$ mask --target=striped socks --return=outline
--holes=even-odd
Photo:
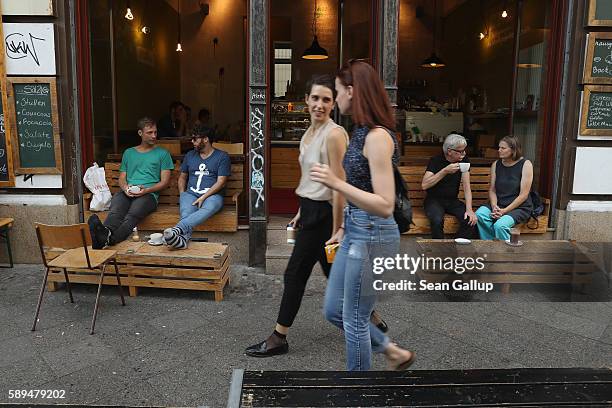
[[[174,227],[165,229],[163,233],[164,240],[167,245],[172,248],[177,249],[186,249],[188,245],[188,242],[184,236],[184,233],[180,227],[176,226]]]

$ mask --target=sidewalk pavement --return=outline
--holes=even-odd
[[[96,288],[92,285],[73,285],[75,304],[70,304],[65,290],[45,294],[36,333],[30,331],[43,271],[40,265],[20,265],[0,272],[0,403],[39,403],[225,407],[233,368],[251,370],[343,370],[345,353],[342,333],[324,320],[321,310],[325,281],[322,276],[313,276],[295,324],[288,337],[290,351],[288,355],[256,360],[244,355],[244,348],[266,338],[273,329],[282,291],[282,275],[264,275],[243,266],[233,266],[232,284],[221,303],[214,302],[212,293],[181,290],[141,289],[137,298],[126,298],[127,305],[122,307],[115,287],[104,287],[94,336],[88,335]],[[391,339],[418,353],[413,370],[438,369],[545,367],[612,367],[612,303],[452,303],[412,302],[401,296],[388,296],[376,306],[389,325]],[[65,389],[65,400],[9,400],[9,390]],[[384,357],[375,356],[374,369],[385,369]]]

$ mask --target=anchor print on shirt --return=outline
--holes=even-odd
[[[200,186],[204,175],[209,175],[209,171],[206,169],[206,165],[202,162],[199,166],[199,170],[194,172],[194,175],[198,176],[197,182],[196,184],[196,188],[190,187],[191,190],[196,193],[200,195],[206,193],[209,189],[210,188],[205,188],[201,190],[200,191]]]

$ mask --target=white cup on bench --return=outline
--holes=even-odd
[[[150,235],[150,238],[148,242],[151,245],[162,245],[163,243],[163,234],[161,233],[154,233]]]

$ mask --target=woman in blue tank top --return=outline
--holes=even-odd
[[[399,370],[409,368],[416,355],[393,344],[383,332],[369,321],[376,299],[375,281],[382,278],[378,269],[382,260],[395,257],[399,250],[399,230],[393,216],[395,193],[393,166],[399,159],[395,137],[391,132],[395,125],[393,111],[383,86],[376,72],[369,64],[359,61],[350,61],[341,68],[336,77],[337,104],[343,114],[351,113],[355,127],[343,163],[347,181],[340,180],[326,165],[314,165],[310,173],[312,180],[322,183],[344,195],[347,200],[342,228],[345,233],[332,267],[326,292],[324,310],[326,319],[344,331],[345,337],[348,370],[368,370],[371,366],[372,352],[385,353],[390,369]]]
[[[529,195],[533,178],[533,166],[530,161],[522,157],[522,150],[519,140],[512,136],[505,136],[499,143],[498,151],[500,159],[495,161],[491,167],[491,179],[489,193],[489,203],[476,210],[477,224],[481,239],[486,240],[498,239],[506,241],[510,239],[510,230],[513,226],[528,221],[532,210],[532,203]]]

